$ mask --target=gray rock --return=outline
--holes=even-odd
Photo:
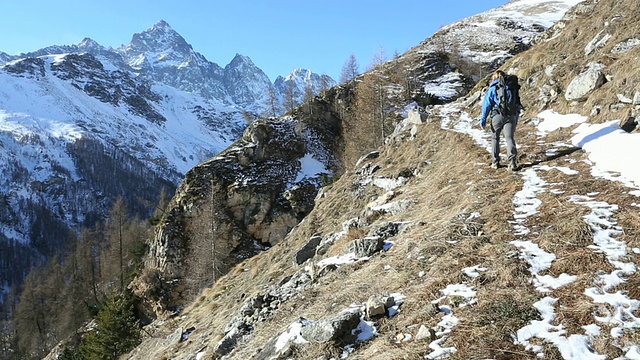
[[[383,316],[387,314],[387,309],[395,305],[395,298],[391,296],[377,295],[372,295],[367,301],[365,305],[365,313],[368,319],[372,319],[378,317]]]
[[[417,108],[413,108],[413,109],[409,111],[407,121],[407,123],[412,124],[421,124],[425,122],[426,120],[426,114],[422,112]]]
[[[366,310],[366,314],[367,318],[371,319],[377,317],[382,316],[386,314],[386,309],[384,301],[380,296],[372,296],[367,300],[365,308]]]
[[[627,97],[622,94],[617,94],[617,96],[618,100],[622,103],[628,104],[632,104],[633,100]]]
[[[164,342],[165,347],[166,346],[172,346],[177,344],[181,341],[183,332],[183,328],[182,327],[178,327],[172,334],[168,336]]]
[[[636,118],[630,114],[622,120],[620,122],[620,128],[629,133],[634,132],[632,131],[636,130],[638,124]]]
[[[640,105],[640,91],[636,91],[632,100],[632,104],[635,105]]]
[[[345,245],[345,250],[348,252],[353,252],[357,258],[363,257],[367,257],[372,255],[377,252],[381,251],[383,249],[384,241],[381,237],[368,237],[361,239],[357,239]]]
[[[311,237],[295,254],[295,260],[296,264],[300,265],[312,258],[316,255],[316,251],[322,240],[322,236],[316,234]]]
[[[395,222],[383,222],[372,226],[367,236],[375,237],[379,237],[384,240],[391,238],[399,234],[400,230],[401,223]],[[404,225],[403,228],[407,228]]]
[[[595,51],[605,46],[607,42],[611,39],[612,35],[608,34],[602,34],[603,32],[602,31],[599,33],[586,45],[585,50],[585,55],[587,56],[594,52]]]
[[[598,63],[591,63],[588,69],[573,79],[567,88],[565,94],[566,101],[582,101],[587,99],[593,92],[604,84],[607,80],[603,72],[604,66]]]
[[[304,339],[311,342],[324,343],[331,341],[339,341],[343,343],[354,343],[356,336],[351,333],[360,323],[360,313],[356,311],[354,312],[345,312],[335,317],[316,321],[302,328],[301,334]]]
[[[378,151],[374,151],[364,155],[358,159],[355,165],[357,167],[365,161],[368,160],[372,160],[377,158],[380,156],[380,152]]]
[[[435,334],[432,335],[433,330],[428,328],[424,325],[421,325],[415,337],[416,341],[427,340],[435,340]]]
[[[619,43],[614,46],[611,51],[614,54],[622,54],[627,52],[638,46],[640,46],[640,39],[636,38],[632,38],[625,41]]]
[[[219,355],[225,355],[231,352],[247,332],[240,329],[236,328],[226,334],[220,342],[218,342],[214,348],[214,352]]]
[[[280,347],[281,348],[276,347],[277,343],[279,339],[279,336],[275,336],[265,345],[255,358],[257,360],[275,360],[289,357],[291,354],[291,342],[288,342]]]
[[[316,249],[316,251],[315,255],[318,256],[324,255],[329,249],[333,243],[331,242],[322,242]]]

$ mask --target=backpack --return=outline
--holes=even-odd
[[[518,114],[521,109],[524,109],[520,101],[519,91],[520,87],[517,76],[513,75],[505,75],[504,77],[500,78],[498,82],[495,86],[496,88],[496,94],[498,98],[498,103],[496,108],[496,112],[504,116],[510,116]]]

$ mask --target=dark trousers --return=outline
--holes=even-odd
[[[514,137],[517,124],[517,116],[504,116],[497,114],[491,118],[492,132],[492,159],[494,163],[499,163],[500,159],[500,134],[504,131],[507,148],[507,161],[515,161],[517,154],[517,149]]]

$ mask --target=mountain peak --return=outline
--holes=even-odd
[[[168,32],[170,31],[175,32],[175,31],[166,21],[161,19],[152,26],[148,31],[157,31]]]
[[[150,28],[143,32],[134,34],[130,43],[125,47],[125,51],[142,52],[162,52],[173,51],[184,54],[189,54],[192,50],[191,45],[189,45],[183,37],[177,32],[164,20],[160,20]]]
[[[85,37],[78,45],[78,47],[83,48],[89,49],[96,48],[101,48],[102,46],[94,40],[88,37]]]
[[[291,80],[289,79],[297,78],[310,79],[312,76],[312,71],[308,69],[300,68],[295,68],[290,74],[286,76],[286,80]]]
[[[231,64],[240,63],[248,63],[253,64],[252,60],[247,56],[237,53],[236,54],[233,59],[232,58]]]
[[[247,56],[237,53],[236,54],[229,64],[224,68],[227,69],[238,69],[243,68],[241,69],[257,68],[256,66],[251,59]]]

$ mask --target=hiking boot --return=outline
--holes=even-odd
[[[519,169],[518,165],[515,159],[512,159],[509,164],[508,166],[508,170],[511,171],[518,171]]]
[[[500,163],[498,162],[494,162],[490,167],[493,169],[497,169],[500,168]]]

